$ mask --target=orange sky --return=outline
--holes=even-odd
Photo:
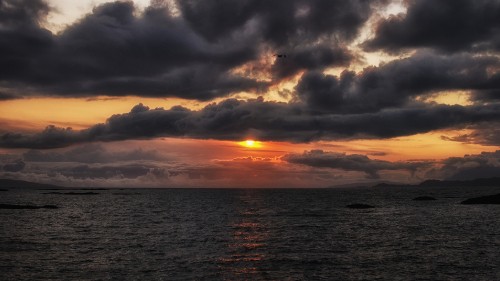
[[[374,159],[380,159],[392,161],[420,159],[441,159],[468,154],[475,154],[485,151],[495,151],[498,147],[463,143],[443,140],[441,136],[445,135],[449,137],[466,133],[466,130],[455,131],[450,130],[446,131],[437,131],[410,136],[393,138],[389,139],[324,141],[309,143],[263,142],[256,147],[248,148],[232,142],[207,140],[203,141],[197,140],[193,143],[185,139],[177,139],[178,144],[184,144],[191,147],[198,146],[202,148],[223,152],[218,158],[226,159],[246,155],[258,157],[276,157],[289,152],[301,152],[305,150],[318,149],[356,154],[365,154]],[[198,109],[207,103],[172,98],[166,99],[128,97],[120,98],[81,99],[73,98],[68,99],[58,98],[35,98],[4,101],[0,102],[0,121],[4,130],[9,129],[13,131],[39,131],[50,124],[62,127],[71,127],[77,130],[87,128],[94,124],[105,122],[106,118],[114,114],[128,112],[135,105],[141,102],[152,108],[157,107],[169,108],[178,104],[194,109]],[[440,103],[467,103],[467,95],[463,93],[456,94],[445,93],[431,99]],[[229,151],[222,148],[229,145],[234,145],[237,149]]]
[[[296,180],[307,186],[311,174],[318,186],[326,186],[338,179],[342,184],[357,180],[387,180],[410,182],[433,177],[432,169],[446,166],[446,158],[462,157],[465,164],[455,167],[458,174],[463,167],[490,166],[490,161],[467,163],[467,156],[496,151],[495,133],[500,105],[493,95],[498,88],[496,76],[499,68],[498,53],[490,50],[498,38],[486,32],[484,36],[464,36],[464,42],[456,42],[446,36],[455,30],[436,29],[438,36],[428,36],[443,16],[449,16],[452,23],[455,15],[426,14],[415,1],[396,0],[385,2],[350,1],[334,4],[294,1],[288,10],[276,11],[274,5],[260,4],[254,7],[231,3],[221,12],[216,5],[198,2],[180,6],[176,0],[157,1],[141,0],[126,1],[84,0],[74,3],[63,0],[37,0],[38,7],[31,7],[32,2],[12,1],[5,11],[25,15],[1,26],[13,34],[33,36],[33,50],[25,48],[27,40],[14,40],[2,58],[13,65],[0,80],[0,169],[7,176],[51,182],[56,172],[61,185],[65,180],[75,185],[102,184],[94,180],[107,173],[111,175],[109,185],[118,184],[136,174],[135,180],[150,177],[155,181],[188,179],[191,187],[211,180],[213,186],[229,186],[248,175],[256,185],[271,186],[276,176],[285,185],[294,186]],[[192,114],[180,121],[165,121],[154,112],[155,108],[169,109],[178,105],[194,111],[190,112],[178,108],[161,114]],[[181,136],[226,139],[250,136],[289,141],[188,139]],[[308,143],[292,143],[313,137],[300,131],[292,132],[310,125],[320,140]],[[114,120],[131,117],[141,123],[124,122],[113,132]],[[329,126],[322,123],[322,118],[338,118],[338,126]],[[364,117],[361,131],[349,118]],[[234,104],[241,104],[242,119],[237,111],[225,113]],[[94,126],[117,114],[122,114],[105,126]],[[250,13],[246,16],[232,12],[247,7]],[[465,9],[463,13],[482,18],[483,14]],[[385,30],[393,24],[404,29],[399,35],[396,29]],[[192,120],[211,120],[213,114],[215,121],[190,124]],[[424,112],[409,118],[405,117],[409,111]],[[305,162],[289,156],[311,156]],[[441,179],[455,175],[443,169]],[[402,133],[432,131],[407,137]],[[266,134],[265,129],[276,130],[280,135]],[[420,21],[435,23],[427,25],[414,21],[417,14]],[[353,139],[327,139],[336,136],[347,136]],[[497,22],[492,20],[490,30],[497,30]],[[100,161],[85,159],[88,153]],[[470,140],[493,145],[472,144]],[[82,177],[90,181],[76,183]],[[464,34],[475,28],[466,28]],[[164,130],[171,125],[172,132]],[[276,126],[275,120],[284,121]]]

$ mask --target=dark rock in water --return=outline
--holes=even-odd
[[[428,201],[437,200],[433,197],[427,196],[420,196],[413,199],[415,201]]]
[[[358,209],[363,209],[376,208],[373,206],[365,204],[361,204],[357,203],[358,204],[351,204],[346,206],[347,208]]]
[[[6,204],[0,204],[0,209],[58,209],[58,207],[54,205],[45,205],[41,206],[33,205],[24,205]]]
[[[42,208],[49,209],[58,209],[59,207],[55,205],[43,205]]]
[[[139,195],[142,193],[136,192],[132,193],[126,192],[115,192],[117,193],[113,193],[113,195]]]
[[[62,195],[97,195],[100,193],[92,192],[44,192],[46,193],[41,193],[44,194]]]
[[[483,196],[479,197],[471,198],[461,202],[461,204],[500,204],[500,194],[496,194],[496,195]]]

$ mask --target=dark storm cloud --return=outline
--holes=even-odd
[[[0,87],[5,88],[3,96],[8,97],[37,95],[84,96],[108,95],[117,96],[132,95],[154,97],[166,97],[175,96],[190,99],[207,100],[241,91],[254,91],[266,89],[267,83],[234,74],[234,69],[257,59],[264,50],[273,49],[290,53],[291,64],[287,66],[278,61],[273,69],[278,78],[290,75],[302,69],[321,69],[328,66],[347,65],[352,57],[344,46],[353,39],[372,13],[373,6],[385,1],[346,0],[286,1],[179,1],[180,14],[163,5],[152,5],[141,12],[135,9],[132,2],[112,2],[95,7],[93,11],[56,35],[41,27],[50,9],[42,0],[2,0],[0,8],[0,63]]]
[[[453,157],[443,160],[441,167],[430,170],[427,174],[428,177],[443,178],[453,180],[469,180],[477,178],[482,178],[497,177],[500,173],[500,151],[498,150],[494,152],[482,152],[481,154],[471,155],[466,155],[463,157]]]
[[[139,165],[135,164],[133,165],[124,165],[102,166],[98,166],[80,165],[73,167],[60,169],[56,171],[63,176],[78,179],[102,179],[117,178],[134,179],[139,177],[148,175],[150,173],[161,174],[161,169],[156,168],[152,166]]]
[[[12,94],[0,92],[0,101],[16,99],[20,98],[21,97],[14,94]]]
[[[473,124],[467,127],[467,129],[473,130],[469,133],[450,137],[445,135],[441,137],[444,140],[466,143],[478,144],[490,146],[500,146],[500,122],[488,122],[486,123]]]
[[[314,110],[329,112],[372,112],[388,107],[396,107],[404,105],[416,96],[442,90],[475,90],[475,95],[480,95],[484,92],[500,89],[500,74],[489,74],[489,70],[500,67],[498,59],[494,57],[482,56],[474,56],[463,54],[449,56],[439,55],[432,52],[419,52],[411,57],[390,62],[379,67],[371,67],[357,74],[345,70],[339,77],[318,72],[308,72],[301,79],[296,87],[299,97],[304,101]]]
[[[248,0],[236,1],[226,0],[218,1],[189,0],[177,2],[185,18],[194,29],[209,40],[214,40],[232,35],[241,32],[252,32],[252,28],[258,30],[258,36],[276,46],[280,46],[300,44],[304,41],[314,42],[322,36],[334,35],[340,39],[353,39],[361,26],[365,23],[371,14],[373,6],[386,1],[342,0],[316,0],[312,1],[296,0],[277,1],[257,0]]]
[[[381,49],[392,52],[396,52],[402,49],[424,47],[436,48],[446,52],[453,51],[477,49],[478,50],[500,50],[500,2],[495,0],[407,0],[408,9],[406,15],[393,16],[386,20],[381,21],[376,28],[375,38],[367,42],[365,46],[368,50]]]
[[[272,69],[276,77],[281,78],[290,76],[302,70],[320,70],[327,67],[334,66],[348,66],[353,57],[347,50],[340,48],[332,48],[323,44],[319,46],[301,48],[286,52],[286,57],[278,57],[273,66]]]
[[[322,0],[308,1],[298,0],[276,1],[255,0],[233,1],[226,0],[216,1],[189,0],[191,1],[177,1],[184,17],[193,29],[210,41],[214,41],[242,34],[251,34],[253,39],[273,48],[276,54],[285,54],[286,58],[277,59],[272,68],[272,73],[278,80],[294,74],[301,70],[321,69],[332,66],[347,66],[354,57],[344,45],[354,39],[360,29],[372,13],[374,7],[387,1],[339,0]]]
[[[269,102],[258,99],[245,101],[233,99],[228,99],[218,103],[213,103],[198,111],[193,111],[177,106],[167,110],[161,108],[151,109],[141,104],[134,107],[129,113],[112,115],[105,123],[95,125],[87,129],[78,131],[50,126],[40,133],[34,134],[6,133],[0,136],[0,147],[11,148],[50,148],[63,147],[78,143],[97,141],[112,141],[134,139],[148,139],[158,137],[184,137],[204,139],[235,140],[245,139],[250,137],[265,141],[272,140],[299,142],[352,138],[387,138],[427,132],[434,130],[462,126],[479,122],[500,120],[500,108],[497,104],[469,106],[430,105],[388,109],[373,113],[345,114],[312,114],[310,110],[302,104]]]
[[[74,131],[70,128],[60,128],[49,124],[42,132],[32,135],[26,135],[18,133],[6,133],[2,135],[0,142],[5,142],[13,144],[16,143],[23,145],[17,146],[10,146],[12,147],[47,148],[64,147],[81,141],[81,132]]]
[[[25,162],[19,159],[17,160],[3,165],[3,170],[7,172],[18,172],[24,169],[25,165]]]
[[[30,13],[31,21],[23,17],[8,17],[0,18],[0,22],[4,27],[0,39],[0,59],[2,66],[0,73],[0,85],[5,88],[30,90],[53,95],[74,96],[112,95],[173,96],[204,100],[243,90],[252,90],[266,85],[250,79],[230,74],[232,68],[255,58],[256,54],[256,45],[248,43],[248,38],[239,37],[215,42],[209,42],[195,33],[181,18],[171,16],[166,8],[147,8],[145,12],[137,16],[132,2],[121,2],[107,3],[97,7],[82,19],[57,35],[53,35],[39,26],[38,22],[46,13],[36,12],[36,7],[46,8],[41,1],[9,1],[2,4],[2,14],[9,14],[12,9],[21,13]],[[34,3],[40,4],[34,8],[29,5]]]
[[[379,178],[378,172],[384,170],[406,170],[414,173],[417,169],[427,167],[431,164],[428,162],[392,162],[367,158],[366,155],[353,154],[349,155],[342,153],[331,152],[320,150],[313,150],[309,151],[305,151],[303,154],[288,154],[281,158],[288,163],[300,164],[318,168],[325,168],[340,169],[350,171],[357,171],[366,173],[369,178]]]
[[[50,32],[39,27],[39,22],[42,21],[49,11],[49,7],[42,0],[0,0],[0,7],[0,87],[4,81],[13,82],[23,79],[26,74],[25,72],[32,68],[35,61],[40,59],[44,54],[53,47],[53,39]]]
[[[494,86],[496,87],[491,87],[490,89],[479,91],[474,92],[473,99],[473,101],[485,102],[492,101],[500,101],[500,85],[500,72],[496,72],[492,77],[490,85]]]
[[[69,162],[92,163],[106,163],[130,161],[139,161],[143,160],[152,161],[157,161],[166,160],[155,150],[144,150],[140,148],[127,151],[122,151],[112,152],[108,150],[103,146],[99,144],[85,144],[87,145],[79,146],[68,151],[64,151],[54,152],[56,151],[45,152],[38,150],[29,150],[23,154],[23,160],[31,162]]]

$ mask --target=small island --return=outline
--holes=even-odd
[[[417,197],[411,200],[416,201],[431,201],[436,200],[436,198],[429,196],[421,196]]]
[[[0,209],[56,209],[60,208],[54,205],[44,205],[40,206],[36,205],[25,205],[7,204],[0,204]]]
[[[469,205],[474,204],[500,204],[500,194],[495,194],[497,195],[492,195],[477,197],[468,199],[461,202],[461,204]]]
[[[100,193],[92,192],[46,192],[41,194],[52,195],[97,195]]]
[[[356,203],[355,204],[351,204],[346,206],[346,208],[357,209],[368,209],[375,208],[374,206],[366,204]]]

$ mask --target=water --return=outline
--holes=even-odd
[[[361,280],[500,280],[500,205],[459,205],[460,201],[470,197],[500,193],[500,188],[491,188],[431,188],[325,189],[300,190],[244,189],[225,190],[221,189],[170,189],[100,190],[98,195],[77,196],[44,194],[42,190],[12,190],[0,193],[0,203],[23,204],[57,204],[61,209],[15,210],[0,210],[0,280]],[[344,206],[353,203],[367,203],[378,207],[374,209],[362,210],[348,209]],[[411,201],[420,194],[437,197],[436,201]]]

